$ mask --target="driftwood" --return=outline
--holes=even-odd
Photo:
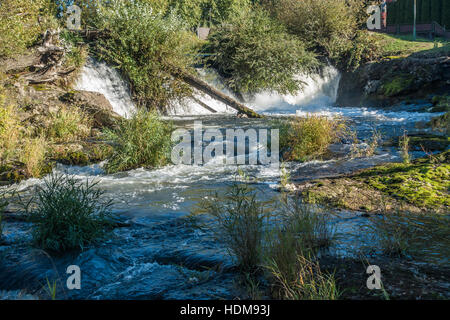
[[[192,75],[182,71],[171,72],[173,76],[180,79],[186,83],[208,95],[215,99],[224,103],[234,109],[238,111],[238,114],[243,114],[251,118],[263,118],[263,116],[259,114],[232,98],[226,95],[209,85],[205,82],[197,78]]]
[[[213,113],[217,113],[217,111],[212,108],[202,101],[194,97],[192,97],[192,100],[199,104],[200,105],[204,108]]]

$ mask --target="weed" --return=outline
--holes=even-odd
[[[52,174],[44,180],[44,185],[36,187],[34,196],[26,203],[22,203],[29,218],[34,224],[33,236],[35,244],[45,250],[60,252],[72,249],[82,249],[104,235],[106,231],[112,224],[112,220],[110,208],[112,203],[103,199],[104,192],[98,189],[96,182],[92,183],[87,180],[84,184],[69,176],[57,174]]]

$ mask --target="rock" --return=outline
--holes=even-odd
[[[118,114],[114,112],[112,107],[109,101],[101,94],[96,92],[84,91],[70,91],[61,96],[60,100],[66,103],[78,106],[78,107],[92,116],[94,121],[94,127],[98,128],[115,126],[113,125],[121,118]]]
[[[403,100],[410,100],[412,101],[425,98],[430,94],[441,94],[450,91],[450,57],[444,52],[439,55],[412,55],[406,58],[388,60],[377,62],[372,62],[362,66],[353,72],[344,73],[339,86],[337,104],[349,106],[360,106],[362,103],[366,106],[375,106],[380,107],[392,105]]]

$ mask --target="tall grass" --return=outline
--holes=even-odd
[[[273,289],[275,298],[285,300],[334,300],[338,299],[340,294],[333,275],[324,273],[321,270],[318,262],[301,255],[298,255],[294,261],[290,261],[291,273],[287,273],[283,271],[276,260],[272,260],[266,267],[270,271],[274,285]]]
[[[106,170],[111,173],[135,169],[141,167],[156,167],[165,165],[169,162],[172,143],[171,138],[172,128],[172,124],[164,121],[160,119],[157,113],[140,110],[129,120],[123,120],[116,129],[106,131],[106,137],[111,140],[115,145],[114,151],[107,163]]]
[[[277,299],[336,299],[339,294],[333,276],[321,272],[319,264],[315,257],[319,249],[327,247],[331,244],[334,238],[334,230],[329,227],[327,223],[328,216],[317,208],[304,204],[297,196],[293,197],[286,195],[281,200],[282,207],[277,224],[271,235],[265,257],[265,266],[269,274],[269,278],[272,285],[272,294]]]
[[[45,168],[46,152],[48,143],[44,137],[40,136],[35,138],[25,138],[22,140],[23,146],[19,159],[24,165],[26,176],[31,177],[39,177],[43,172]]]
[[[406,132],[405,132],[399,141],[399,145],[401,152],[401,154],[404,164],[410,164],[411,160],[410,153],[409,155],[410,143],[410,138],[408,137]]]
[[[37,186],[33,197],[27,202],[23,204],[26,212],[30,219],[34,223],[33,236],[35,244],[42,249],[57,252],[61,252],[73,249],[82,249],[103,236],[111,225],[111,202],[103,198],[104,192],[97,188],[97,183],[81,182],[70,176],[55,174],[51,174],[44,182],[43,186]]]
[[[82,111],[76,108],[61,108],[56,112],[52,113],[50,117],[51,122],[47,130],[47,135],[49,139],[58,143],[63,142],[69,142],[88,137],[90,135],[92,123],[92,119]]]
[[[296,117],[286,122],[278,122],[274,125],[280,128],[280,150],[282,151],[284,159],[290,161],[307,161],[321,157],[326,153],[331,144],[339,142],[348,132],[346,124],[342,119],[313,115],[309,115],[306,117]]]
[[[20,128],[20,124],[16,112],[16,107],[13,105],[6,102],[6,97],[0,93],[0,165],[3,166],[10,160],[15,156],[19,144],[19,140],[21,135]]]
[[[221,196],[214,194],[202,201],[199,205],[197,213],[208,213],[213,217],[218,226],[217,237],[227,245],[231,255],[235,257],[240,268],[245,272],[250,272],[254,271],[261,266],[263,251],[264,229],[267,222],[268,216],[267,208],[265,203],[258,201],[256,191],[247,184],[242,184],[235,182],[228,189],[225,195]]]

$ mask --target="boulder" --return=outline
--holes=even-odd
[[[71,91],[64,94],[59,99],[64,102],[69,104],[78,106],[82,110],[91,115],[94,121],[94,127],[98,128],[115,126],[114,125],[117,121],[121,119],[121,116],[115,113],[110,103],[104,96],[104,95],[96,92],[84,91]]]

